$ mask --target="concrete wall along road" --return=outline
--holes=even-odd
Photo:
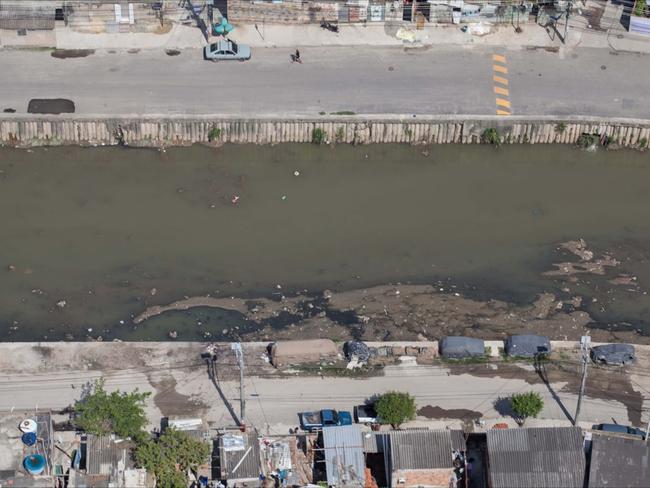
[[[266,118],[248,119],[212,116],[198,117],[191,116],[103,117],[65,115],[45,116],[7,114],[0,117],[0,144],[7,146],[74,145],[111,145],[124,144],[133,146],[158,147],[207,143],[218,145],[229,143],[273,144],[287,142],[311,143],[320,132],[322,143],[368,144],[373,143],[403,143],[415,145],[457,143],[468,144],[484,142],[485,129],[496,129],[501,143],[549,143],[576,144],[583,134],[594,135],[593,140],[633,148],[645,148],[650,138],[650,120],[622,119],[528,117],[455,116],[327,116],[312,118]]]

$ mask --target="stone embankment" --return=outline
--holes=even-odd
[[[231,143],[273,144],[286,142],[367,144],[376,143],[436,144],[457,143],[468,144],[489,142],[537,144],[550,143],[591,145],[596,144],[645,149],[650,138],[650,120],[573,117],[563,118],[515,116],[506,117],[484,116],[391,116],[327,115],[316,117],[263,117],[252,119],[218,116],[166,116],[118,117],[57,115],[53,116],[0,116],[0,145],[21,147],[48,145],[123,145],[147,147],[160,147],[208,143],[216,145]]]

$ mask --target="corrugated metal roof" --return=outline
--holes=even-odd
[[[451,430],[450,432],[452,445],[452,449],[462,451],[466,451],[466,440],[465,433],[461,430]]]
[[[132,467],[133,463],[130,455],[130,451],[133,446],[131,442],[123,440],[117,441],[113,438],[109,436],[97,436],[88,434],[86,438],[86,474],[91,475],[115,475],[117,472],[118,464],[122,464],[123,468]]]
[[[593,434],[588,488],[616,488],[620,487],[637,488],[647,487],[650,479],[650,447],[640,440],[607,435]]]
[[[363,434],[363,439],[364,447],[363,449],[365,453],[377,453],[381,452],[378,443],[378,433],[373,432]]]
[[[224,449],[223,441],[224,437],[220,436],[217,443],[218,447],[218,456],[222,479],[236,480],[255,479],[259,478],[260,472],[260,453],[258,435],[256,431],[252,431],[247,434],[242,434],[244,450],[232,451]],[[230,435],[236,435],[239,433],[234,433]]]
[[[585,472],[585,460],[581,430],[575,426],[565,428],[530,428],[506,430],[496,429],[487,432],[487,446],[490,476],[492,488],[518,488],[522,487],[541,488],[583,488]]]
[[[452,468],[452,444],[450,431],[419,430],[391,431],[387,433],[390,445],[389,449],[390,453],[391,471],[399,469],[437,469]]]
[[[363,487],[365,483],[365,457],[363,452],[364,442],[359,426],[355,425],[337,426],[324,428],[322,432],[327,479],[328,484],[338,487]]]

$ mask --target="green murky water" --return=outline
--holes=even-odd
[[[595,249],[612,250],[623,259],[623,269],[636,275],[642,289],[650,280],[647,246],[650,242],[650,162],[648,155],[634,152],[584,152],[561,146],[521,146],[496,149],[480,146],[442,146],[425,149],[399,145],[320,147],[309,145],[282,145],[274,147],[232,146],[216,149],[197,147],[158,151],[115,148],[54,148],[29,151],[0,148],[0,333],[3,340],[60,339],[66,332],[83,338],[88,328],[105,337],[162,339],[178,317],[162,319],[134,330],[129,320],[148,305],[165,303],[187,296],[209,293],[220,296],[270,294],[280,284],[284,293],[298,290],[347,289],[399,281],[428,282],[439,278],[470,285],[477,296],[530,300],[539,290],[559,288],[559,282],[539,276],[548,267],[557,242],[583,237]],[[609,292],[594,285],[586,294],[608,293],[608,304],[588,310],[602,321],[627,321],[644,327],[650,303],[647,295],[618,288]],[[209,323],[215,332],[237,318],[216,314]]]

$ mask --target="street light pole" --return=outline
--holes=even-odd
[[[245,411],[245,400],[244,377],[244,360],[242,348],[241,343],[233,343],[231,346],[232,350],[234,351],[237,358],[239,367],[240,375],[240,429],[242,432],[246,432]]]
[[[581,336],[581,350],[583,367],[582,370],[582,377],[580,390],[576,408],[576,411],[573,424],[576,425],[578,424],[582,400],[585,391],[587,375],[587,371],[589,359],[589,350],[590,336]]]

